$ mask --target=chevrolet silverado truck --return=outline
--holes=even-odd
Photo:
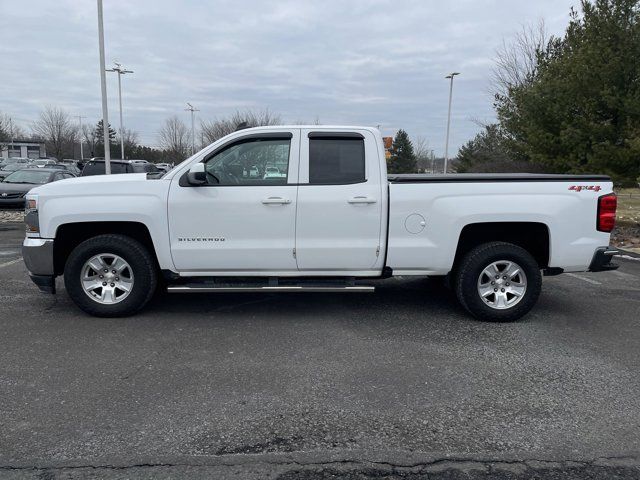
[[[616,199],[609,177],[597,175],[491,174],[388,175],[382,137],[375,127],[282,126],[245,129],[232,133],[192,156],[159,179],[143,174],[89,176],[52,183],[33,189],[27,196],[23,258],[33,281],[43,292],[56,293],[56,276],[63,276],[66,291],[80,309],[97,316],[133,315],[148,303],[159,286],[171,293],[208,292],[372,292],[377,281],[394,276],[446,277],[462,306],[479,320],[514,321],[528,312],[539,298],[543,275],[616,269],[610,259],[618,252],[608,244],[615,221]]]

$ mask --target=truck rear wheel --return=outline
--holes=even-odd
[[[463,257],[455,273],[455,292],[462,306],[476,318],[487,321],[506,322],[517,320],[530,311],[540,295],[542,279],[539,266],[530,253],[516,245],[503,242],[491,242],[475,247]]]
[[[95,236],[79,244],[71,253],[65,265],[64,278],[65,287],[69,295],[77,306],[91,315],[103,317],[112,317],[132,315],[144,307],[154,294],[157,284],[157,271],[154,259],[146,247],[131,237],[113,234]]]

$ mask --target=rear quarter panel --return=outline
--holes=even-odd
[[[560,267],[568,271],[582,271],[587,270],[596,247],[608,245],[610,234],[596,231],[597,198],[612,191],[612,182],[587,182],[598,187],[599,191],[583,189],[579,191],[569,189],[581,183],[573,181],[547,181],[543,182],[509,181],[508,182],[390,183],[390,207],[387,264],[393,269],[395,274],[426,274],[439,275],[448,273],[452,267],[461,231],[468,224],[488,222],[536,222],[545,224],[549,230],[550,253],[549,267]],[[405,226],[406,218],[415,212],[426,219],[425,230],[416,234],[409,233]]]

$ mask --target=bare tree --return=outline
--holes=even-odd
[[[138,133],[133,130],[125,128],[122,134],[122,137],[124,141],[124,146],[125,158],[128,158],[135,147],[138,145],[139,141]]]
[[[231,117],[201,122],[201,127],[202,137],[205,143],[209,144],[214,142],[220,138],[233,132],[240,126],[250,127],[274,125],[281,125],[281,117],[271,113],[268,109],[261,112],[246,111],[244,112],[236,111]]]
[[[47,106],[40,114],[39,119],[34,122],[33,127],[33,133],[44,141],[48,152],[58,159],[64,158],[65,154],[69,153],[73,156],[74,146],[78,133],[78,129],[71,116],[65,111],[57,107]]]
[[[177,160],[180,160],[188,157],[191,145],[190,138],[190,131],[181,119],[174,115],[174,116],[168,118],[159,132],[160,142],[164,149],[173,157]]]
[[[422,172],[428,172],[433,173],[434,169],[434,160],[435,158],[433,150],[429,146],[429,144],[425,137],[420,135],[418,136],[412,141],[414,148],[418,170]]]
[[[95,127],[91,125],[84,124],[80,133],[82,137],[84,142],[88,148],[88,152],[84,154],[89,153],[88,157],[92,157],[96,156],[96,148],[99,142],[95,131]]]
[[[548,34],[544,20],[540,19],[536,24],[524,25],[510,42],[504,40],[500,48],[496,50],[495,65],[492,71],[491,80],[492,93],[497,96],[508,96],[510,89],[527,84],[533,81],[537,70],[539,53],[543,51],[549,43],[552,37]]]
[[[13,139],[23,139],[26,137],[26,133],[23,128],[16,124],[15,120],[7,113],[0,113],[0,141],[9,141]]]
[[[7,119],[10,118],[7,114],[0,113],[0,142],[8,141],[10,136],[9,131],[9,127]],[[3,151],[8,148],[4,144],[0,146],[0,156],[3,156]]]

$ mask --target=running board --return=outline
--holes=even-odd
[[[300,292],[304,293],[309,292],[319,292],[336,293],[340,292],[357,293],[370,293],[375,291],[375,286],[245,286],[235,286],[231,287],[227,286],[219,286],[195,285],[191,286],[185,285],[169,285],[166,290],[170,293],[223,293],[246,292]]]

